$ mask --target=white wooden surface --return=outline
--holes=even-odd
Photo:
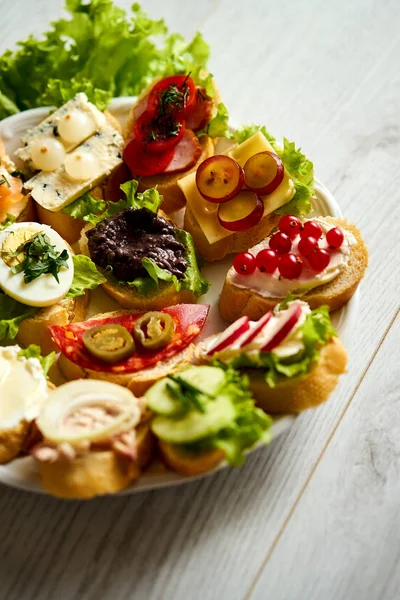
[[[213,48],[211,67],[234,120],[264,122],[276,134],[295,139],[315,162],[317,175],[333,191],[347,217],[358,223],[370,248],[370,267],[361,287],[361,310],[349,348],[351,368],[326,406],[298,418],[292,429],[272,446],[253,455],[242,469],[222,472],[210,479],[183,487],[124,498],[101,499],[88,503],[62,502],[0,487],[0,598],[15,599],[63,599],[238,600],[298,600],[391,600],[400,597],[400,537],[399,344],[398,292],[400,279],[399,243],[400,133],[400,3],[396,0],[339,0],[332,2],[280,0],[211,0],[192,2],[185,0],[146,0],[142,4],[152,17],[165,17],[171,28],[188,35],[201,28]],[[63,0],[1,0],[2,28],[0,51],[31,32],[41,33],[48,20],[59,16]]]

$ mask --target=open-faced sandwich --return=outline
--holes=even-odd
[[[182,304],[155,311],[136,313],[125,311],[119,311],[98,315],[82,323],[75,323],[63,326],[54,326],[50,328],[53,339],[57,347],[61,352],[58,362],[59,369],[67,379],[88,378],[108,380],[129,387],[135,395],[140,396],[157,380],[180,369],[182,365],[192,363],[194,356],[194,346],[192,342],[200,335],[208,314],[209,306],[200,304]]]
[[[51,227],[34,222],[22,222],[18,223],[7,223],[0,231],[0,340],[16,339],[21,345],[37,344],[45,354],[55,349],[47,326],[56,324],[63,325],[85,318],[88,299],[88,290],[93,289],[105,280],[88,257],[73,254],[67,243]]]
[[[123,144],[119,123],[108,112],[104,113],[100,111],[89,101],[84,93],[78,93],[72,99],[52,113],[37,126],[27,131],[22,138],[23,146],[14,153],[21,160],[28,175],[24,185],[35,202],[39,221],[51,226],[70,243],[76,241],[84,224],[79,217],[79,207],[74,202],[80,199],[90,190],[97,199],[112,200],[115,187],[112,176],[118,168],[123,166],[122,156]]]
[[[300,297],[309,304],[312,309],[326,304],[330,311],[340,308],[352,297],[368,265],[368,252],[358,228],[346,220],[329,217],[317,217],[302,221],[294,215],[285,215],[280,219],[277,231],[245,252],[237,254],[228,272],[220,298],[220,312],[222,317],[231,322],[244,315],[256,320],[290,294]]]
[[[141,471],[151,461],[153,453],[153,438],[149,426],[149,417],[142,400],[138,399],[127,389],[111,382],[88,380],[78,380],[61,385],[50,393],[39,414],[36,423],[43,440],[32,448],[31,452],[38,462],[40,475],[43,486],[49,493],[62,498],[72,498],[85,499],[101,494],[112,493],[122,490],[140,476]]]
[[[215,155],[202,162],[197,169],[179,180],[178,184],[185,196],[187,202],[184,225],[185,229],[191,233],[199,252],[207,261],[221,260],[227,254],[246,250],[252,244],[257,243],[266,237],[279,221],[279,213],[307,214],[311,209],[310,196],[313,192],[313,164],[285,138],[283,148],[263,129],[247,137],[253,129],[236,132],[236,137],[241,143],[235,145],[222,154]]]
[[[274,311],[269,311],[256,321],[250,321],[248,316],[243,316],[227,328],[223,333],[212,336],[197,346],[197,359],[204,363],[218,361],[223,364],[239,370],[249,376],[249,387],[257,401],[258,405],[270,414],[299,412],[326,401],[338,383],[339,375],[345,372],[347,361],[347,353],[332,327],[327,306],[312,310],[306,302],[296,300],[275,307]]]
[[[35,205],[29,194],[24,193],[23,185],[22,172],[18,171],[15,165],[6,154],[3,142],[0,139],[0,227],[10,221],[32,221],[36,219]]]
[[[175,304],[196,302],[198,297],[206,293],[210,284],[202,277],[198,267],[194,244],[189,233],[178,228],[159,208],[162,199],[157,190],[153,188],[142,193],[137,193],[137,182],[133,180],[122,185],[126,198],[118,202],[110,203],[107,210],[98,216],[87,217],[91,224],[84,229],[80,241],[81,252],[90,257],[107,280],[102,284],[105,291],[124,308],[143,310],[155,310]]]
[[[31,346],[23,350],[17,345],[0,347],[0,464],[6,463],[28,450],[30,445],[37,437],[34,423],[53,386],[48,382],[46,375],[54,359],[54,355],[50,355],[45,358],[41,358],[38,346]]]
[[[267,443],[271,440],[270,427],[273,421],[260,409],[255,407],[253,398],[247,387],[247,379],[239,375],[235,370],[212,366],[192,366],[175,375],[167,376],[156,383],[146,392],[145,397],[148,406],[155,415],[151,423],[151,430],[157,439],[161,456],[166,465],[181,474],[187,476],[194,476],[211,470],[225,460],[234,467],[243,463],[246,452],[258,444]]]
[[[208,77],[198,78],[196,82],[192,76],[183,74],[170,76],[153,82],[141,95],[133,107],[125,129],[126,146],[124,152],[124,160],[129,167],[133,177],[139,178],[139,191],[157,186],[160,193],[163,197],[162,208],[167,214],[185,206],[185,197],[177,183],[182,174],[194,172],[200,163],[212,155],[214,151],[214,145],[209,133],[208,126],[217,109],[218,95],[212,83],[204,84]]]

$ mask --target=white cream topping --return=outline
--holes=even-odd
[[[37,358],[27,358],[19,355],[21,348],[16,345],[8,347],[0,347],[0,429],[6,429],[14,426],[23,420],[31,421],[37,418],[42,406],[48,395],[47,381],[42,369],[40,362]]]
[[[292,280],[282,278],[277,268],[273,274],[263,273],[257,269],[252,275],[241,275],[232,267],[229,271],[227,277],[229,282],[235,286],[251,290],[265,297],[285,298],[290,292],[301,295],[314,288],[329,282],[339,275],[347,266],[351,249],[357,242],[352,233],[342,228],[344,239],[342,246],[338,249],[331,249],[326,240],[326,233],[335,226],[325,221],[321,216],[307,220],[316,222],[322,227],[323,235],[319,242],[319,248],[329,250],[331,260],[327,268],[318,274],[304,261],[301,275],[298,279]],[[269,242],[272,236],[270,236],[249,250],[255,257],[260,250],[269,249]],[[298,246],[300,239],[299,234],[292,242],[291,254],[299,255]]]

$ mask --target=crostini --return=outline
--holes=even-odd
[[[138,399],[127,389],[111,382],[88,380],[79,380],[64,384],[51,392],[41,410],[36,422],[38,428],[44,440],[32,448],[31,453],[38,462],[41,481],[45,490],[54,496],[71,499],[85,499],[104,494],[115,493],[125,488],[140,476],[141,472],[151,461],[153,454],[153,439],[148,422],[149,416],[142,401]]]
[[[84,93],[78,93],[69,101],[50,115],[33,129],[29,129],[22,138],[23,146],[14,153],[23,163],[25,168],[30,175],[23,185],[35,202],[39,221],[52,227],[69,243],[76,242],[84,223],[78,216],[79,212],[76,202],[92,189],[96,199],[113,200],[112,193],[115,188],[113,178],[119,179],[119,170],[123,168],[122,154],[123,142],[118,121],[109,112],[102,113],[89,101]]]
[[[277,145],[273,146],[262,132],[258,131],[241,143],[233,146],[224,153],[213,156],[200,164],[197,169],[179,180],[178,184],[186,199],[186,206],[184,228],[191,233],[201,256],[209,261],[219,260],[228,254],[246,250],[250,245],[258,242],[266,237],[279,221],[279,213],[286,213],[290,207],[300,215],[311,211],[309,198],[313,182],[312,163],[298,150],[285,140],[286,147],[279,150]],[[299,181],[299,170],[304,170],[306,182]],[[297,164],[297,170],[291,168],[292,164]],[[296,160],[291,160],[294,154]]]
[[[158,208],[162,199],[157,190],[153,188],[143,193],[137,193],[137,182],[133,180],[120,186],[126,195],[125,199],[109,205],[108,210],[92,220],[93,225],[87,225],[81,234],[80,245],[81,252],[90,257],[107,279],[102,285],[104,290],[124,308],[139,310],[157,310],[167,306],[183,303],[193,303],[208,290],[209,284],[202,276],[198,267],[193,241],[189,233],[176,227],[173,222]]]
[[[134,177],[139,179],[139,190],[143,191],[156,186],[163,197],[161,208],[168,214],[185,206],[185,198],[177,183],[182,174],[194,172],[201,162],[212,155],[214,151],[213,139],[206,133],[207,126],[212,118],[219,102],[219,95],[215,88],[208,94],[205,88],[196,84],[190,75],[174,75],[154,82],[142,93],[133,107],[125,129],[126,146],[124,152],[124,159]],[[197,138],[200,131],[205,132]]]
[[[47,372],[52,363],[53,357],[49,357],[45,360],[41,359],[38,347],[34,345],[24,350],[17,345],[12,346],[0,347],[0,383],[1,387],[0,400],[0,464],[6,463],[15,458],[23,451],[28,450],[28,441],[31,437],[34,426],[34,421],[37,417],[52,387],[46,378]]]
[[[54,326],[50,328],[52,338],[61,354],[58,360],[59,369],[68,380],[82,378],[102,379],[127,386],[135,395],[140,396],[157,380],[180,369],[183,365],[192,363],[194,356],[194,346],[192,342],[199,336],[207,318],[209,306],[200,304],[181,304],[160,310],[141,313],[133,313],[129,311],[118,311],[97,315],[82,323],[75,323],[64,326]]]
[[[48,226],[34,222],[22,222],[6,225],[0,232],[0,340],[16,339],[19,344],[26,346],[33,343],[39,345],[43,353],[47,354],[55,348],[47,326],[56,324],[65,325],[76,320],[80,321],[85,318],[89,292],[105,280],[88,257],[74,256],[71,249],[58,233]]]
[[[280,218],[277,231],[247,251],[236,255],[226,277],[219,304],[221,316],[226,320],[232,322],[244,315],[256,320],[290,294],[300,297],[309,304],[312,309],[326,304],[331,312],[342,306],[351,298],[364,274],[368,264],[368,251],[359,231],[355,225],[344,219],[329,217],[317,217],[302,221],[292,214]]]
[[[253,398],[247,387],[247,381],[234,370],[211,366],[192,366],[175,375],[170,375],[154,384],[144,395],[149,408],[155,415],[151,422],[151,429],[157,440],[162,459],[167,466],[185,476],[192,476],[201,474],[211,470],[225,460],[234,467],[242,464],[245,458],[245,453],[257,444],[267,443],[271,440],[270,429],[273,420],[260,409],[255,407]]]
[[[212,336],[196,347],[197,360],[201,363],[218,361],[233,368],[238,369],[249,377],[249,387],[261,408],[271,414],[297,413],[325,402],[338,383],[339,376],[346,371],[347,353],[331,324],[327,307],[322,307],[312,310],[306,302],[296,300],[267,312],[256,321],[250,321],[249,316],[243,316],[228,327],[223,333]]]

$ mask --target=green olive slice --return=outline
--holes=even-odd
[[[142,348],[149,350],[155,350],[166,346],[170,341],[174,334],[174,322],[172,316],[166,313],[155,311],[151,311],[146,313],[135,322],[133,333],[135,341],[142,346]]]
[[[85,347],[91,355],[108,363],[114,363],[122,360],[133,354],[135,350],[135,343],[133,338],[126,328],[117,324],[108,324],[93,327],[85,332],[82,339]]]

